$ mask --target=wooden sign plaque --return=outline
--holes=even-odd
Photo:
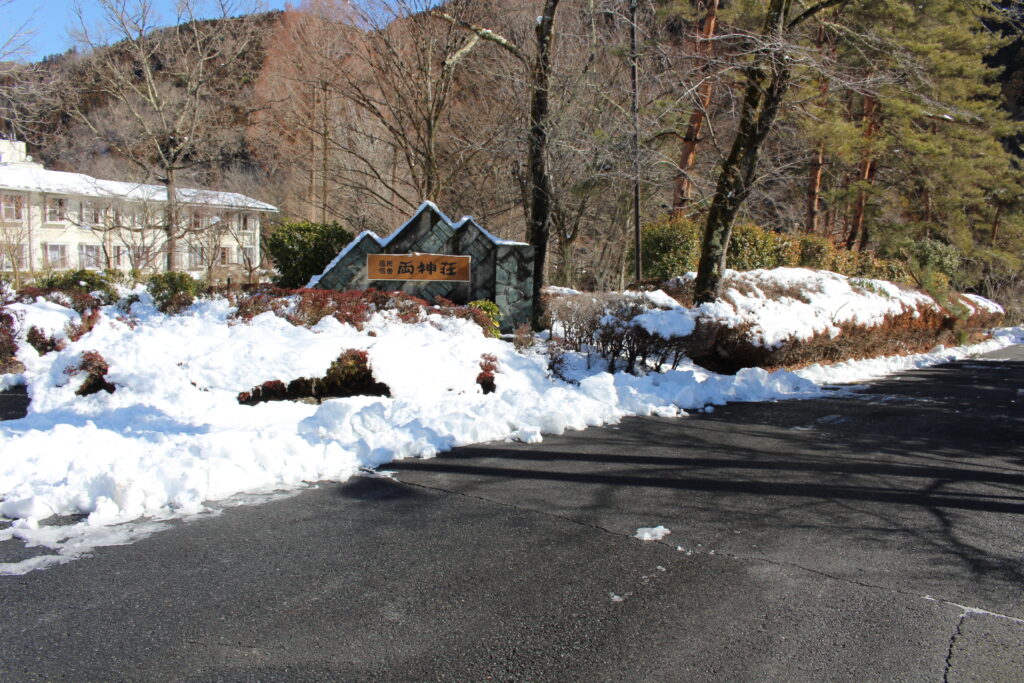
[[[471,257],[435,254],[367,254],[367,280],[378,280],[449,281],[466,282],[470,281],[470,265]]]

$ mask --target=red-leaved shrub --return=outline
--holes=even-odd
[[[32,303],[38,298],[70,308],[80,313],[92,308],[96,308],[105,304],[101,299],[87,292],[75,289],[64,290],[49,287],[43,288],[32,286],[26,286],[17,291],[17,301],[24,303]]]
[[[497,358],[492,354],[481,354],[480,371],[475,381],[481,388],[484,394],[492,393],[496,390],[495,379],[495,374],[498,370]]]
[[[43,355],[50,352],[63,350],[66,346],[64,341],[53,337],[47,334],[41,329],[35,326],[31,326],[26,334],[26,341],[31,346],[39,353]]]
[[[478,324],[484,333],[494,325],[487,314],[473,307],[458,305],[441,298],[433,305],[423,299],[398,291],[388,292],[376,289],[340,291],[311,289],[288,290],[269,286],[262,286],[250,292],[227,294],[237,309],[231,318],[236,321],[248,321],[257,315],[267,312],[272,312],[297,326],[312,327],[328,316],[361,330],[375,312],[391,311],[400,322],[413,323],[421,321],[428,313],[471,320]]]
[[[237,400],[241,405],[254,405],[267,401],[314,399],[319,402],[326,398],[356,396],[356,395],[389,396],[391,390],[384,384],[374,380],[366,351],[350,349],[342,353],[331,365],[323,377],[317,378],[300,377],[286,384],[279,380],[271,380],[238,395]]]
[[[13,365],[18,346],[16,339],[15,318],[14,314],[7,310],[2,301],[0,301],[0,373],[4,373]]]
[[[87,375],[78,390],[74,393],[79,396],[85,396],[104,391],[108,393],[113,393],[117,387],[105,379],[110,366],[98,351],[87,351],[82,354],[80,361],[66,368],[65,373],[72,376],[83,372]]]
[[[102,316],[99,308],[90,308],[81,313],[79,323],[72,322],[67,324],[65,330],[70,341],[77,341],[96,326]]]

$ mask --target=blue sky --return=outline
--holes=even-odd
[[[68,33],[75,21],[74,0],[15,0],[0,9],[0,44],[8,38],[9,33],[27,21],[32,34],[28,38],[28,52],[20,57],[32,61],[37,60],[47,55],[62,53],[73,45]],[[169,21],[174,15],[175,0],[151,0],[160,15]],[[81,4],[86,13],[87,18],[95,18],[98,14],[95,10],[95,4],[89,0],[81,0]],[[283,9],[286,0],[264,0],[262,4],[268,9]]]

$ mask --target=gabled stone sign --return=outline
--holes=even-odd
[[[312,278],[306,287],[340,291],[373,288],[389,291],[401,291],[433,301],[439,296],[461,304],[480,299],[495,301],[502,313],[501,328],[503,332],[512,332],[518,324],[529,323],[532,311],[533,265],[535,247],[524,243],[502,240],[492,235],[468,216],[454,223],[431,202],[423,202],[412,218],[385,239],[370,231],[362,232],[334,258],[321,275]],[[468,277],[462,269],[456,272],[456,261],[467,265]],[[393,279],[385,280],[389,266],[395,274]],[[468,257],[468,264],[462,259],[447,259],[443,257]],[[452,275],[439,275],[441,270]]]

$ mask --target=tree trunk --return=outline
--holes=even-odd
[[[714,35],[716,23],[719,0],[706,0],[707,13],[704,19],[698,51],[705,59],[701,74],[703,79],[698,92],[698,103],[689,120],[681,147],[679,170],[676,175],[672,208],[673,216],[681,216],[692,197],[693,185],[690,174],[695,165],[696,150],[706,113],[711,101],[712,92],[711,71],[710,67],[711,39]]]
[[[819,142],[809,171],[805,226],[805,233],[814,234],[818,232],[819,226],[820,200],[825,153],[825,146],[823,142]],[[816,47],[821,51],[828,42],[828,35],[823,24],[818,30],[816,41]],[[823,76],[819,89],[819,93],[824,101],[829,91],[829,80]]]
[[[309,148],[307,164],[308,171],[307,186],[307,214],[310,221],[315,221],[317,217],[316,186],[316,166],[313,160],[317,158],[317,139],[319,132],[316,128],[317,106],[317,88],[316,84],[310,84],[310,100]]]
[[[860,242],[861,246],[866,244],[865,211],[867,198],[866,185],[870,184],[874,176],[874,163],[869,151],[865,150],[862,157],[857,180],[860,184],[855,202],[850,231],[846,241],[846,248],[851,249]],[[864,138],[866,144],[873,137],[877,129],[877,118],[876,114],[877,102],[873,97],[865,96],[863,104],[863,118],[865,122]]]
[[[997,203],[994,217],[992,223],[990,241],[990,246],[994,248],[996,243],[998,230],[1003,210],[1003,206],[1001,203]]]
[[[864,185],[870,185],[875,175],[875,163],[869,159],[863,162],[860,180],[862,185],[858,190],[849,234],[846,244],[846,249],[853,249],[856,245],[861,251],[865,248],[867,241],[867,227],[865,221],[865,214],[867,199],[867,191]]]
[[[695,301],[699,303],[710,302],[717,298],[726,264],[728,246],[734,221],[740,207],[750,192],[754,179],[760,149],[773,124],[790,83],[791,72],[788,60],[779,54],[777,43],[782,40],[792,0],[771,0],[761,36],[777,46],[764,48],[755,58],[754,62],[746,71],[747,84],[741,108],[739,125],[729,155],[722,166],[712,203],[706,220],[701,254],[695,284]]]
[[[549,110],[549,85],[551,70],[551,54],[554,17],[559,0],[545,0],[543,12],[536,25],[537,54],[531,73],[531,93],[530,126],[528,137],[528,169],[531,187],[529,241],[535,247],[533,289],[533,303],[532,326],[538,331],[542,328],[541,294],[543,286],[550,227],[551,201],[551,186],[546,164],[547,148],[547,132],[546,127]]]
[[[326,225],[328,216],[328,154],[329,120],[327,89],[327,83],[321,83],[321,103],[322,123],[321,151],[320,208],[320,222]]]
[[[809,175],[806,210],[805,229],[806,234],[814,234],[818,232],[819,222],[820,197],[824,162],[824,144],[819,144],[811,164]]]
[[[165,260],[166,272],[172,272],[177,268],[176,258],[177,236],[177,229],[179,217],[178,202],[176,187],[175,168],[165,168],[166,190],[167,194],[164,215],[166,239],[165,246],[166,251]]]

